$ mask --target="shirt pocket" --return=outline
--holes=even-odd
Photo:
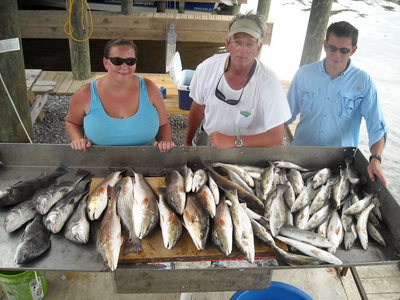
[[[363,98],[363,94],[353,94],[346,92],[341,92],[340,95],[341,104],[341,108],[339,116],[341,119],[345,119],[347,120],[352,118],[354,114],[354,113],[358,108]]]
[[[311,89],[307,90],[302,90],[301,93],[301,103],[300,111],[303,113],[313,113],[313,108],[314,108],[316,104],[316,100],[318,92],[317,88],[313,90]]]
[[[238,113],[236,120],[236,126],[242,129],[249,129],[250,126],[251,128],[253,121],[252,110],[248,111],[250,112],[244,111],[242,111]]]

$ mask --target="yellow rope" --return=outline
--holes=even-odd
[[[69,35],[71,39],[77,42],[85,42],[89,40],[93,32],[93,27],[94,29],[92,14],[89,6],[87,0],[84,0],[80,3],[82,3],[81,12],[81,20],[82,28],[85,29],[85,20],[84,15],[85,17],[84,11],[87,7],[89,14],[90,21],[91,27],[88,37],[82,40],[80,39],[75,38],[73,35],[74,30],[72,25],[71,23],[71,19],[72,11],[74,3],[74,0],[68,0],[68,16],[66,21],[64,25],[64,32],[68,35]]]

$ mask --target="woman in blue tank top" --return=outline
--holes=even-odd
[[[144,79],[134,74],[136,69],[136,47],[131,41],[124,39],[116,39],[107,43],[104,52],[103,62],[107,75],[88,84],[79,89],[72,97],[66,120],[66,130],[71,139],[71,149],[85,151],[93,144],[108,146],[123,146],[156,145],[163,152],[167,151],[174,146],[171,136],[171,130],[168,120],[165,106],[158,88],[151,80]]]

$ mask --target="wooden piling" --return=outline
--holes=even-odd
[[[258,0],[257,13],[264,16],[265,20],[268,20],[269,12],[271,4],[271,0]]]
[[[31,122],[29,106],[27,98],[27,94],[24,63],[17,10],[18,12],[17,2],[13,0],[1,0],[0,5],[0,69],[2,80],[0,84],[0,142],[28,142],[29,140],[24,130],[10,101],[9,96],[10,96],[23,123],[29,136],[33,139],[33,132]]]
[[[320,59],[322,47],[326,30],[330,15],[333,0],[313,0],[308,24],[302,55],[301,59],[300,66],[314,62]]]
[[[73,75],[74,79],[83,80],[89,78],[91,75],[90,56],[89,45],[89,41],[90,29],[88,25],[88,15],[87,11],[86,6],[82,5],[85,0],[75,0],[71,10],[67,4],[67,10],[70,14],[71,24],[72,30],[73,28],[72,36],[69,37],[69,43],[71,64],[71,68]]]
[[[122,0],[121,5],[121,14],[126,15],[132,15],[133,13],[133,0]]]

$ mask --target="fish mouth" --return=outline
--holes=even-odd
[[[12,192],[10,188],[7,188],[0,190],[0,199],[4,198],[10,195],[11,195]]]

